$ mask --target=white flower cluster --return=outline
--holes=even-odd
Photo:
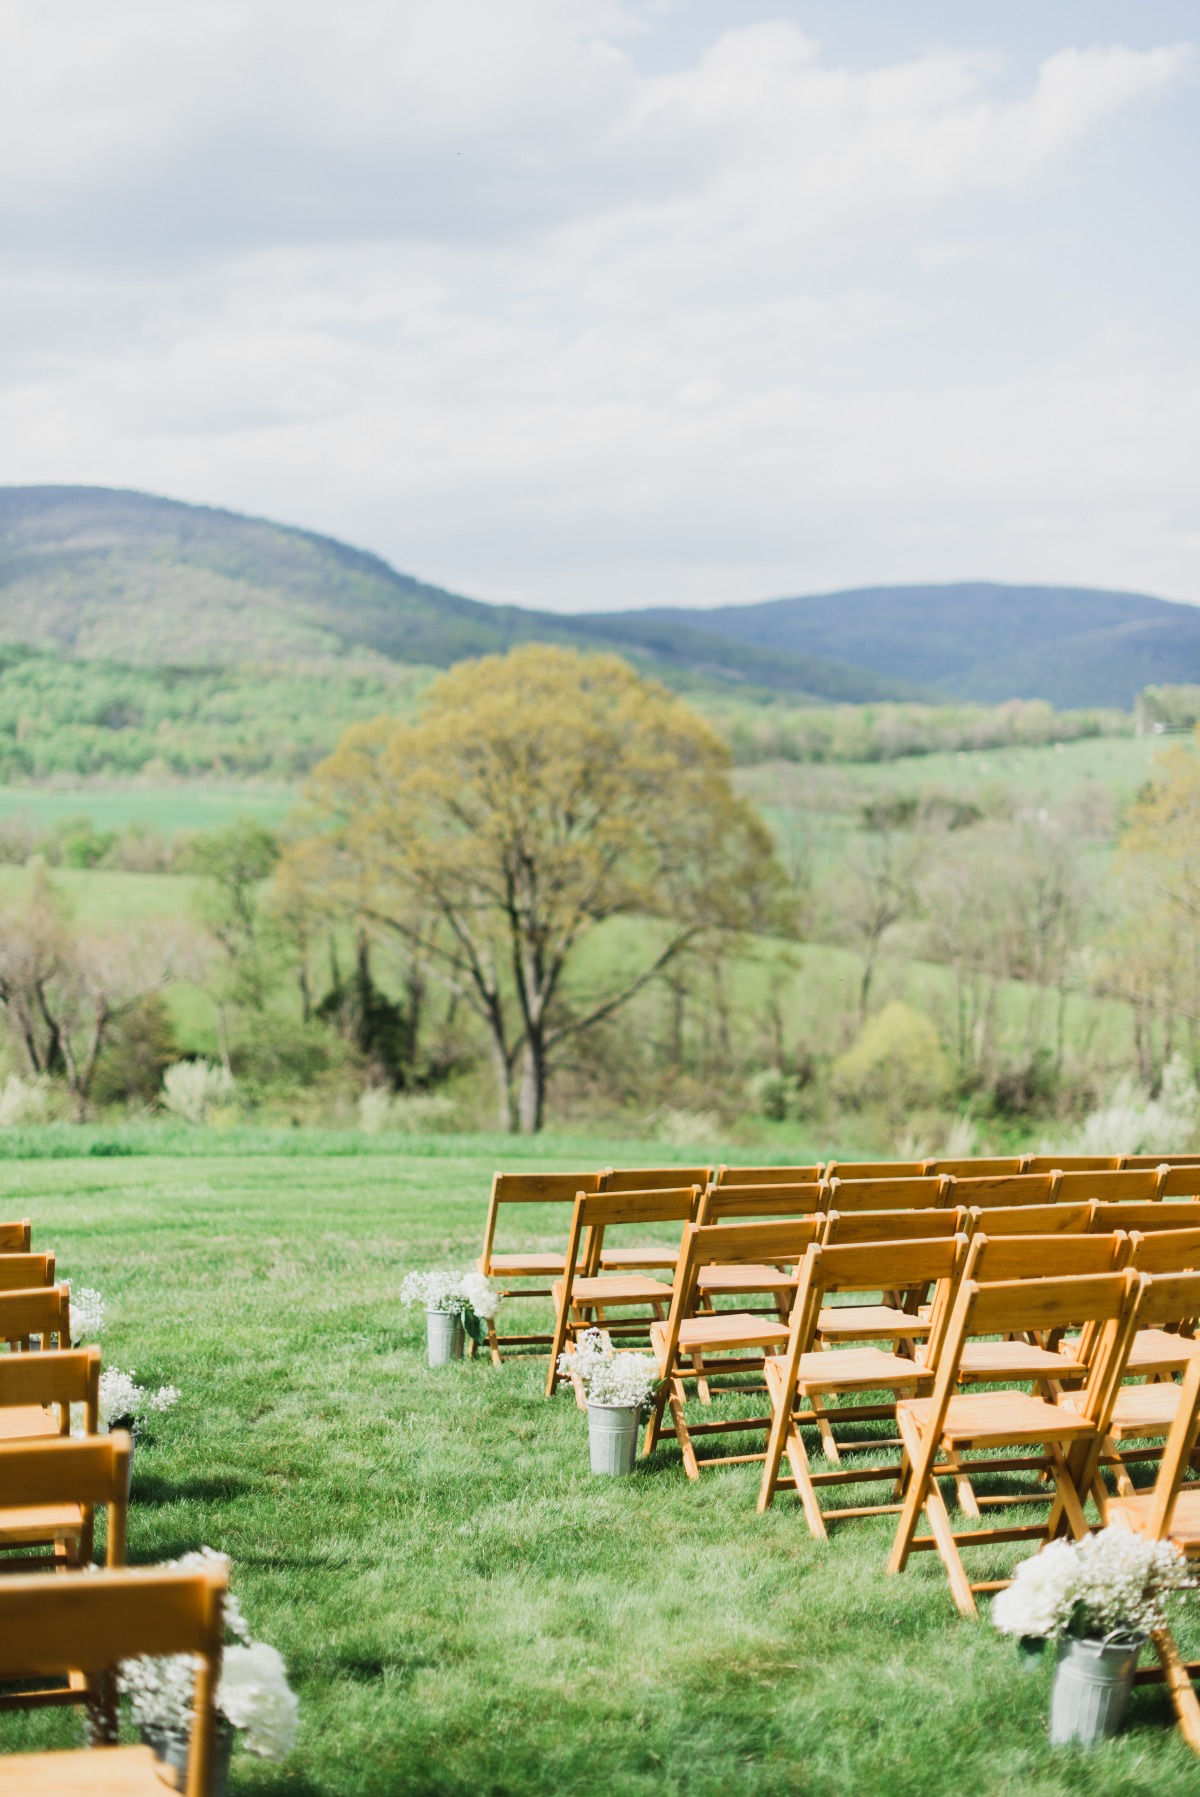
[[[176,1386],[168,1384],[152,1392],[137,1382],[135,1368],[125,1372],[115,1368],[105,1368],[99,1376],[99,1407],[101,1426],[106,1430],[129,1418],[136,1433],[150,1414],[165,1412],[177,1402],[180,1394]]]
[[[484,1322],[495,1315],[503,1296],[485,1276],[475,1271],[459,1272],[414,1272],[406,1276],[401,1287],[401,1302],[407,1305],[418,1304],[429,1310],[462,1315],[469,1311]]]
[[[94,1288],[84,1287],[72,1288],[68,1280],[72,1346],[78,1346],[93,1342],[103,1332],[106,1306],[101,1293]]]
[[[215,1707],[232,1727],[244,1734],[246,1749],[264,1758],[284,1759],[296,1742],[299,1703],[290,1688],[281,1656],[274,1647],[253,1641],[236,1597],[229,1591],[225,1603],[226,1632],[233,1640],[225,1649]],[[185,1741],[190,1730],[197,1659],[189,1654],[164,1657],[144,1657],[123,1662],[119,1688],[130,1698],[134,1722],[147,1733],[177,1744]],[[206,1547],[168,1564],[176,1571],[216,1566],[228,1569],[228,1558]]]
[[[1152,1542],[1122,1527],[1113,1526],[1089,1535],[1080,1543],[1057,1540],[1046,1545],[1039,1553],[1017,1566],[1012,1585],[997,1594],[992,1607],[992,1621],[1005,1632],[1028,1638],[1059,1636],[1066,1633],[1097,1640],[1113,1634],[1142,1635],[1163,1624],[1167,1594],[1195,1585],[1188,1575],[1185,1557],[1172,1542]]]
[[[560,1355],[559,1370],[564,1376],[578,1378],[583,1385],[589,1401],[598,1404],[644,1409],[652,1397],[660,1381],[657,1362],[652,1355],[614,1350],[599,1329],[589,1329],[581,1336],[573,1351]]]

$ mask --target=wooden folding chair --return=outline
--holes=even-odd
[[[955,1203],[952,1195],[955,1183],[950,1176],[886,1176],[846,1179],[838,1175],[826,1181],[829,1191],[828,1208],[843,1214],[856,1211],[897,1211],[940,1208]]]
[[[23,1556],[9,1562],[18,1572],[44,1566],[62,1568],[88,1565],[94,1554],[95,1507],[104,1506],[107,1512],[106,1564],[113,1567],[124,1563],[133,1443],[129,1433],[118,1431],[105,1435],[0,1442],[0,1553]]]
[[[967,1238],[958,1237],[847,1246],[815,1244],[806,1254],[791,1317],[786,1353],[767,1360],[765,1370],[772,1416],[757,1510],[766,1511],[779,1488],[794,1487],[799,1494],[810,1531],[816,1539],[827,1540],[827,1522],[897,1509],[896,1503],[823,1510],[818,1493],[824,1486],[898,1479],[901,1467],[840,1467],[841,1454],[898,1446],[897,1441],[835,1441],[831,1423],[894,1419],[896,1397],[929,1388],[935,1373],[918,1361],[868,1344],[822,1348],[823,1322],[831,1313],[830,1297],[837,1291],[924,1287],[935,1281],[956,1286],[965,1262]],[[819,1429],[824,1454],[837,1470],[813,1472],[802,1436],[805,1426]],[[879,1392],[891,1393],[890,1402],[857,1403],[827,1410],[826,1400]],[[792,1471],[790,1478],[780,1472],[785,1455]]]
[[[1140,1307],[1139,1323],[1126,1365],[1127,1374],[1135,1372],[1134,1355],[1143,1337],[1163,1342],[1160,1357],[1164,1362],[1172,1358],[1165,1344],[1178,1343],[1186,1350],[1174,1362],[1186,1379],[1191,1363],[1200,1357],[1200,1344],[1179,1333],[1182,1327],[1190,1327],[1200,1312],[1200,1256],[1195,1247],[1184,1257],[1191,1263],[1187,1272],[1162,1263],[1172,1258],[1159,1252],[1163,1245],[1177,1243],[1178,1234],[1133,1240],[1133,1265],[1138,1272],[1150,1274]],[[1144,1383],[1124,1383],[1117,1392],[1104,1446],[1104,1462],[1114,1469],[1118,1495],[1129,1496],[1136,1490],[1126,1470],[1132,1463],[1158,1458],[1159,1448],[1122,1449],[1122,1444],[1166,1436],[1176,1418],[1182,1387],[1161,1374]],[[1091,1487],[1102,1517],[1107,1516],[1108,1496],[1098,1476]]]
[[[936,1361],[936,1380],[930,1397],[900,1400],[895,1411],[904,1451],[904,1497],[888,1570],[899,1574],[913,1552],[927,1548],[940,1554],[959,1613],[974,1616],[976,1591],[1001,1589],[1007,1580],[970,1581],[961,1558],[962,1548],[1023,1540],[1045,1540],[1065,1522],[1077,1540],[1089,1531],[1084,1508],[1096,1462],[1087,1458],[1089,1446],[1097,1452],[1105,1435],[1134,1327],[1144,1280],[1128,1268],[1119,1272],[982,1285],[964,1277]],[[1081,1325],[1090,1344],[1085,1378],[1068,1405],[1016,1390],[959,1392],[963,1352],[972,1338],[1051,1335]],[[993,1458],[968,1464],[969,1475],[1035,1469],[1053,1480],[1053,1503],[1047,1524],[954,1531],[937,1480],[959,1474],[965,1452],[986,1452]],[[922,1515],[929,1521],[929,1535],[916,1534]],[[1016,1457],[1003,1457],[1003,1450],[1027,1450]]]
[[[1147,1321],[1144,1304],[1142,1320],[1132,1342],[1127,1363],[1127,1376],[1161,1381],[1184,1369],[1190,1359],[1200,1351],[1200,1343],[1194,1339],[1193,1328],[1200,1311],[1168,1320],[1172,1326]],[[1140,1272],[1156,1276],[1191,1272],[1200,1269],[1200,1228],[1186,1230],[1160,1231],[1149,1234],[1134,1233],[1131,1238],[1131,1264]]]
[[[7,1343],[10,1349],[28,1349],[32,1338],[38,1338],[41,1348],[45,1349],[53,1336],[59,1348],[71,1347],[69,1289],[65,1282],[57,1285],[0,1294],[0,1343]]]
[[[1059,1174],[1012,1173],[1008,1174],[962,1177],[956,1175],[952,1202],[983,1211],[999,1208],[1011,1209],[1020,1206],[1044,1206],[1057,1204],[1061,1179]]]
[[[688,1478],[697,1479],[703,1466],[738,1464],[762,1458],[760,1452],[697,1460],[692,1436],[765,1430],[770,1418],[762,1417],[688,1423],[685,1414],[687,1384],[691,1379],[706,1385],[713,1376],[752,1370],[760,1373],[765,1355],[787,1343],[789,1325],[779,1317],[743,1310],[698,1310],[700,1297],[720,1287],[722,1276],[728,1276],[728,1289],[738,1293],[765,1291],[791,1299],[796,1283],[795,1275],[779,1272],[780,1267],[795,1267],[824,1229],[825,1217],[817,1214],[798,1219],[740,1224],[691,1225],[685,1229],[667,1321],[652,1323],[650,1332],[662,1382],[645,1432],[643,1454],[652,1453],[661,1432],[664,1411],[668,1403]]]
[[[35,1354],[13,1353],[0,1355],[0,1442],[22,1439],[70,1435],[72,1404],[83,1405],[85,1434],[96,1435],[99,1425],[99,1380],[101,1365],[100,1349],[94,1346],[77,1350],[47,1350]]]
[[[687,1168],[607,1169],[602,1176],[601,1191],[615,1193],[650,1192],[696,1186],[703,1190],[711,1175],[711,1168]],[[659,1243],[640,1241],[635,1244],[615,1247],[604,1245],[599,1252],[598,1271],[616,1270],[649,1272],[665,1271],[673,1276],[678,1253],[678,1243]]]
[[[1121,1271],[1130,1261],[1131,1239],[1119,1231],[1106,1236],[1086,1234],[989,1237],[986,1216],[971,1242],[964,1277],[982,1284],[1012,1283],[1023,1280],[1059,1279]],[[1086,1342],[1081,1355],[1077,1340],[1039,1330],[1000,1340],[969,1338],[963,1342],[959,1362],[959,1382],[1029,1383],[1056,1398],[1064,1382],[1083,1380],[1087,1375]]]
[[[496,1253],[494,1245],[498,1228],[508,1206],[551,1205],[573,1206],[578,1193],[600,1191],[602,1173],[494,1173],[485,1222],[483,1245],[477,1264],[480,1272],[498,1283],[506,1299],[537,1299],[550,1297],[550,1280],[562,1274],[565,1262],[562,1251],[530,1250]],[[492,1319],[487,1324],[487,1342],[493,1364],[500,1365],[504,1350],[520,1347],[546,1347],[552,1338],[547,1332],[499,1335]],[[537,1286],[509,1284],[513,1280],[539,1280]]]
[[[1186,1487],[1184,1482],[1200,1435],[1200,1357],[1190,1362],[1180,1387],[1169,1387],[1177,1396],[1155,1485],[1150,1492],[1122,1494],[1109,1500],[1108,1520],[1153,1541],[1173,1540],[1191,1562],[1200,1557],[1200,1484]],[[1165,1683],[1183,1737],[1193,1752],[1200,1753],[1200,1704],[1192,1681],[1200,1674],[1200,1663],[1184,1663],[1169,1625],[1152,1633],[1152,1643],[1159,1666],[1141,1669],[1134,1675],[1136,1683]]]
[[[31,1244],[31,1224],[29,1218],[15,1221],[0,1222],[0,1253],[14,1253],[29,1252]]]
[[[197,1572],[149,1571],[104,1571],[88,1576],[24,1575],[0,1581],[0,1679],[8,1681],[69,1677],[79,1671],[87,1681],[97,1733],[108,1742],[116,1739],[115,1675],[120,1662],[140,1655],[197,1655],[185,1797],[211,1797],[216,1694],[223,1655],[225,1572],[207,1569]],[[0,1756],[0,1797],[164,1797],[158,1761],[151,1747],[103,1745],[86,1750]],[[63,1701],[77,1701],[72,1690]]]
[[[555,1305],[555,1321],[545,1395],[552,1398],[561,1377],[557,1359],[577,1332],[600,1324],[612,1334],[644,1333],[649,1320],[609,1319],[609,1309],[649,1308],[655,1318],[666,1319],[672,1287],[643,1273],[603,1274],[599,1271],[605,1235],[609,1227],[691,1221],[699,1202],[700,1188],[694,1187],[633,1192],[579,1194],[574,1205],[564,1274],[554,1281],[551,1294]]]
[[[0,1255],[0,1293],[16,1291],[52,1285],[55,1277],[55,1253],[8,1252]]]

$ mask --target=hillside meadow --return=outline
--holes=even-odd
[[[105,1361],[181,1387],[181,1400],[136,1448],[128,1554],[139,1565],[208,1545],[226,1551],[252,1631],[280,1648],[302,1705],[300,1745],[280,1767],[235,1754],[231,1797],[581,1797],[600,1790],[615,1797],[844,1797],[847,1792],[933,1797],[973,1790],[987,1797],[1184,1797],[1197,1777],[1160,1692],[1135,1692],[1127,1731],[1096,1754],[1049,1749],[1045,1732],[1050,1662],[1023,1671],[1015,1646],[986,1622],[959,1620],[933,1555],[892,1581],[882,1571],[892,1530],[885,1517],[843,1525],[827,1547],[811,1542],[794,1501],[755,1516],[756,1468],[727,1468],[690,1487],[670,1444],[628,1480],[601,1484],[588,1477],[585,1423],[568,1392],[545,1402],[543,1362],[467,1363],[434,1372],[423,1366],[423,1316],[399,1308],[398,1285],[410,1267],[468,1264],[477,1251],[493,1165],[628,1163],[638,1144],[556,1137],[528,1146],[413,1141],[406,1152],[206,1153],[196,1133],[190,1151],[87,1159],[5,1159],[3,1212],[33,1217],[36,1245],[55,1247],[63,1274],[100,1287],[108,1302]],[[79,1719],[62,1711],[0,1718],[0,1749],[19,1750],[78,1740]],[[513,1245],[555,1236],[561,1219],[528,1216]]]

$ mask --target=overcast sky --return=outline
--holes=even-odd
[[[339,0],[0,0],[0,482],[125,485],[294,522],[378,551],[400,568],[473,595],[569,609],[750,600],[865,583],[974,578],[1102,584],[1200,601],[1200,347],[1197,270],[1200,32],[1194,0],[906,0]]]

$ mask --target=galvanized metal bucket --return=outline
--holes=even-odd
[[[457,1311],[443,1311],[426,1309],[428,1361],[430,1367],[445,1365],[464,1356],[464,1330],[461,1317]]]
[[[1145,1637],[1120,1634],[1100,1639],[1086,1639],[1067,1636],[1060,1638],[1051,1698],[1050,1739],[1054,1745],[1093,1745],[1116,1734],[1121,1724]]]
[[[591,1471],[593,1475],[615,1476],[632,1473],[635,1465],[641,1412],[638,1407],[601,1404],[589,1401],[587,1406]]]
[[[186,1788],[190,1743],[188,1737],[180,1738],[160,1730],[143,1727],[140,1731],[143,1739],[153,1750],[163,1766],[170,1769],[171,1781],[164,1779],[164,1788],[182,1791]],[[211,1797],[227,1797],[230,1766],[234,1741],[234,1730],[224,1717],[218,1713],[214,1730]]]

